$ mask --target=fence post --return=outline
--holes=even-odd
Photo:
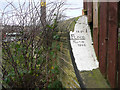
[[[93,2],[90,2],[90,0],[88,0],[87,5],[87,12],[88,22],[92,22],[92,16],[93,6]]]
[[[93,38],[94,46],[97,58],[98,56],[98,2],[93,2]]]
[[[118,88],[120,88],[120,50],[119,52],[119,59],[118,59],[119,61],[118,64],[119,62],[118,67]],[[120,45],[119,46],[120,48]]]
[[[100,14],[99,12],[100,16],[100,20],[99,18],[100,22],[99,25],[100,23],[99,28],[99,65],[101,73],[105,76],[106,76],[107,72],[107,43],[108,39],[107,34],[107,28],[108,24],[107,20],[108,14],[107,12],[108,4],[107,2],[100,2],[100,12],[99,10]]]
[[[84,5],[84,9],[87,10],[87,2],[84,0],[83,5]]]
[[[120,88],[120,41],[119,43],[119,53],[118,57],[119,55],[118,64],[119,62],[118,67],[118,88]],[[120,28],[120,11],[118,11],[119,15],[118,13],[118,17],[119,21],[118,19],[119,25],[119,29],[117,30],[119,30],[118,34],[119,36]],[[120,9],[120,3],[119,1],[118,9]],[[119,37],[120,39],[120,36]]]
[[[107,71],[108,77],[108,81],[109,81],[112,88],[115,88],[116,86],[116,80],[117,66],[117,61],[118,47],[118,43],[117,39],[118,35],[117,36],[118,22],[118,3],[116,2],[109,2],[108,5],[109,9],[108,7],[108,16],[109,14],[108,19],[108,58],[107,56],[108,60],[108,65],[107,69],[108,67],[108,73]]]

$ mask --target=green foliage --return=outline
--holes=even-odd
[[[75,17],[77,18],[73,18],[69,20],[70,24],[69,29],[69,31],[74,31],[74,29],[76,22],[79,18],[80,17]],[[64,23],[67,24],[69,22],[67,21]]]
[[[83,9],[84,15],[87,15],[87,10]]]
[[[54,65],[54,69],[53,69],[50,71],[54,74],[59,74],[59,70],[57,69],[60,68],[56,65]]]
[[[46,37],[41,37],[42,33],[41,33],[38,35],[32,36],[28,36],[31,37],[27,40],[22,40],[10,42],[4,43],[3,41],[3,47],[2,49],[4,61],[3,59],[3,68],[4,66],[3,75],[4,73],[3,81],[8,84],[11,88],[27,88],[25,87],[36,88],[34,87],[45,88],[47,87],[52,88],[57,88],[62,87],[62,85],[60,81],[58,81],[57,76],[59,73],[58,67],[56,63],[57,53],[58,50],[60,50],[60,46],[58,42],[58,41],[60,38],[60,37],[57,33],[57,31],[55,31],[57,26],[57,22],[56,19],[52,25],[47,25],[47,30],[52,31],[48,37],[47,38],[49,37],[49,45],[45,45],[47,41],[48,40],[44,38]],[[43,39],[45,43],[40,43]]]
[[[49,84],[48,87],[49,88],[59,88],[61,90],[62,86],[62,83],[58,80],[54,81],[54,82]]]
[[[54,29],[55,28],[50,25],[45,25],[50,29]]]
[[[60,36],[58,35],[54,35],[53,38],[55,40],[59,40],[60,38]]]
[[[57,50],[60,51],[60,46],[61,45],[57,44]]]

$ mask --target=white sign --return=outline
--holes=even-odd
[[[70,40],[72,48],[73,53],[75,60],[77,66],[80,71],[89,71],[95,69],[99,67],[99,64],[97,60],[93,46],[93,44],[91,36],[90,28],[87,22],[88,22],[87,17],[85,16],[81,16],[78,20],[76,24],[75,25],[74,32],[71,31],[70,34]]]

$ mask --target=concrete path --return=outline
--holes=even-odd
[[[86,16],[81,16],[78,20],[76,24],[75,25],[74,32],[71,31],[70,34],[70,42],[72,47],[73,55],[74,55],[76,64],[78,68],[78,70],[83,71],[90,71],[94,69],[97,69],[99,66],[99,64],[97,60],[93,46],[93,44],[91,36],[90,28],[88,24],[88,21]]]

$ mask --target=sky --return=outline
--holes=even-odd
[[[47,4],[51,2],[65,1],[63,2],[65,2],[65,6],[64,4],[63,8],[67,8],[64,12],[63,14],[68,17],[65,19],[67,19],[75,17],[83,15],[82,14],[83,4],[83,0],[46,0],[46,2]],[[19,6],[18,1],[20,1],[22,4],[24,1],[28,1],[27,2],[32,0],[1,0],[0,1],[0,22],[4,21],[2,17],[2,13],[6,5],[9,5],[7,4],[9,3],[6,4],[6,1],[10,1],[9,2],[13,1],[13,2],[16,7]],[[9,19],[9,17],[7,20],[12,23],[17,23],[14,21],[18,20],[15,18],[11,19],[13,18]],[[40,3],[41,0],[35,0],[33,1],[38,2],[39,1]],[[6,10],[9,9],[8,7]],[[8,17],[7,15],[6,17]]]
[[[69,8],[76,8],[72,10],[73,9],[70,9],[66,11],[66,15],[69,16],[74,17],[82,15],[83,4],[83,0],[67,0],[67,3],[72,5],[69,5]]]
[[[65,8],[69,8],[65,11],[65,15],[71,18],[71,17],[76,17],[76,16],[79,16],[82,15],[82,8],[83,8],[83,0],[61,0],[61,1],[65,1],[67,5],[64,6]],[[3,9],[3,7],[5,7],[5,2],[6,0],[0,0],[0,13],[1,13],[1,11]],[[49,2],[55,2],[55,1],[58,1],[58,0],[46,0],[46,3],[49,3]],[[14,1],[14,2],[18,2],[18,0],[7,0],[7,1]],[[34,0],[34,1],[39,1],[39,0]],[[20,0],[20,1],[24,1],[24,0]],[[60,1],[60,0],[59,0]]]
[[[71,17],[69,18],[76,17],[82,15],[83,4],[83,0],[62,0],[60,1],[65,1],[67,5],[65,5],[65,8],[69,8],[65,11],[66,16]],[[55,0],[46,0],[47,2],[52,1],[57,1]]]

